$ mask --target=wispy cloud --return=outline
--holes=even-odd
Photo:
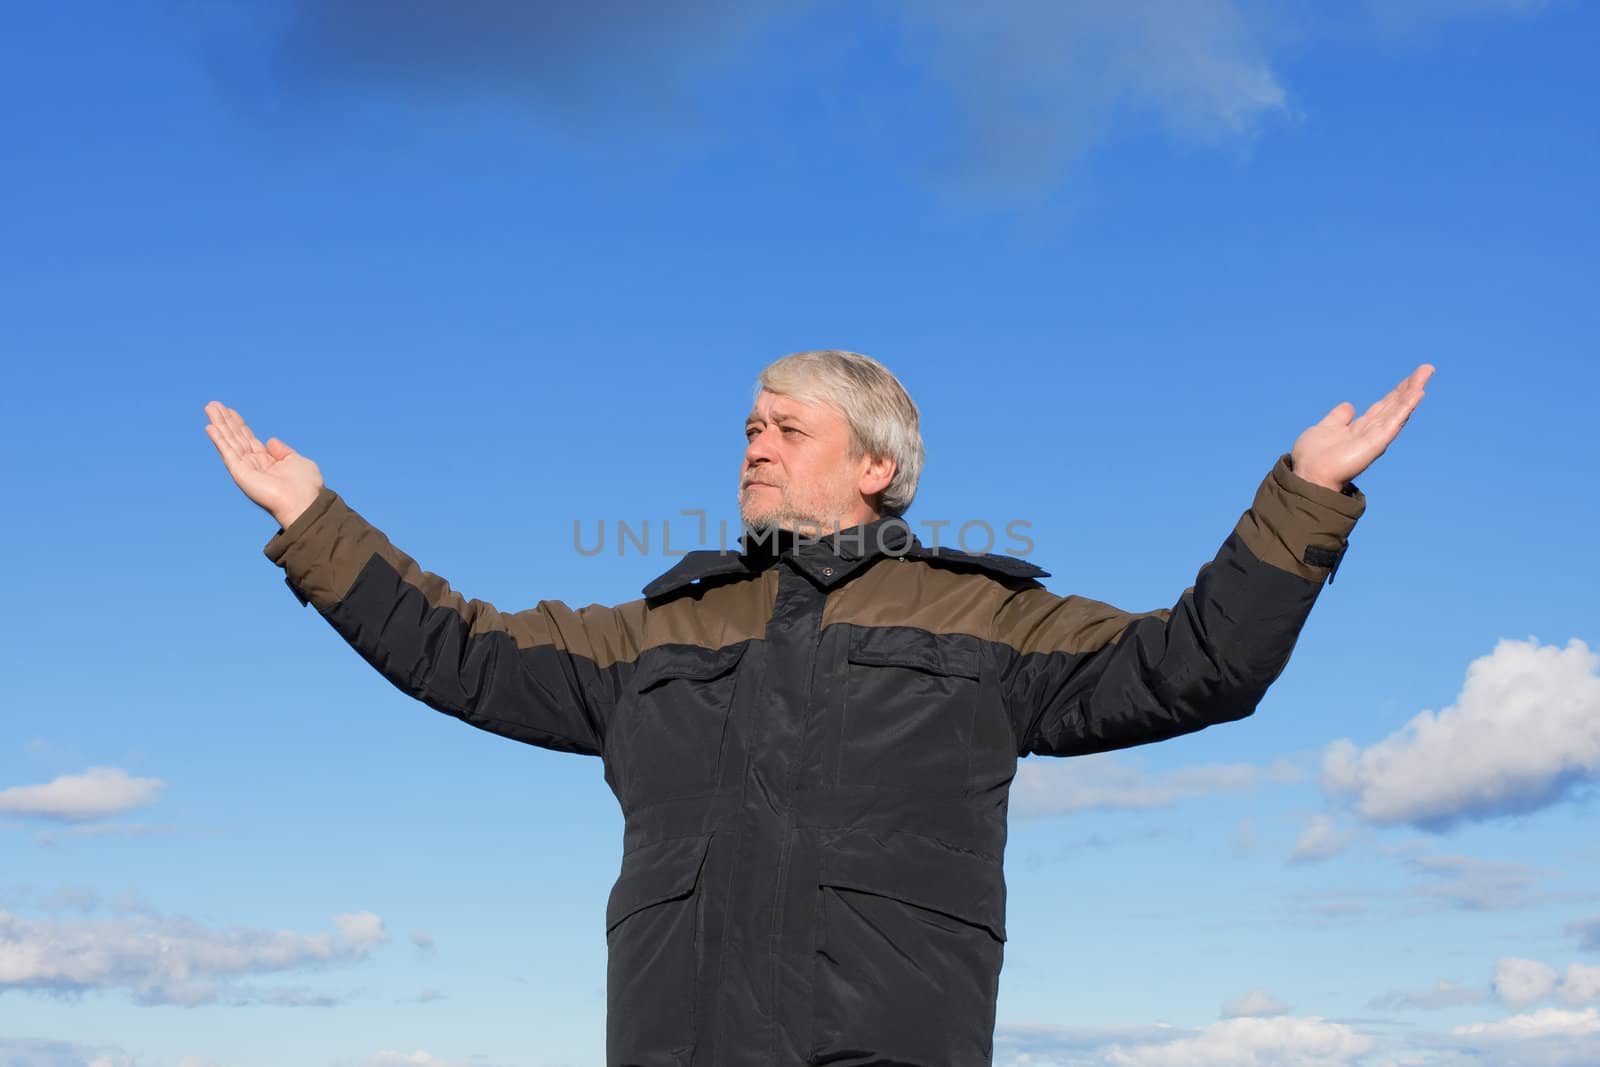
[[[225,999],[228,1004],[235,1006],[262,1004],[284,1007],[333,1007],[345,1004],[349,998],[333,994],[315,992],[304,987],[292,987],[264,988],[241,986],[230,991]]]
[[[1247,1017],[1267,1017],[1287,1014],[1290,1010],[1289,1006],[1263,989],[1256,989],[1225,1001],[1221,1009],[1221,1017],[1225,1019]]]
[[[571,136],[685,126],[703,122],[701,94],[707,81],[738,60],[756,36],[795,5],[773,0],[700,0],[691,4],[653,4],[624,0],[422,3],[395,4],[376,0],[270,0],[228,12],[225,20],[204,9],[194,13],[214,69],[231,92],[246,92],[245,72],[255,69],[273,93],[272,108],[323,107],[379,95],[422,109],[447,110],[464,104],[495,107]]]
[[[1425,900],[1449,907],[1475,911],[1497,911],[1525,907],[1532,903],[1531,891],[1538,879],[1538,872],[1524,864],[1448,854],[1422,854],[1408,857],[1404,863],[1424,879],[1415,891]]]
[[[1290,861],[1297,864],[1314,862],[1330,858],[1343,852],[1357,835],[1354,831],[1340,828],[1333,816],[1319,815],[1312,818],[1299,836],[1292,850]]]
[[[1262,841],[1261,836],[1252,819],[1244,816],[1236,824],[1230,839],[1230,847],[1234,856],[1242,858],[1253,854],[1261,848]]]
[[[177,826],[169,824],[110,823],[76,825],[41,831],[34,836],[35,843],[45,847],[54,847],[70,841],[89,839],[122,837],[135,838],[169,836],[177,833]]]
[[[1303,773],[1285,761],[1266,767],[1244,764],[1214,764],[1153,773],[1122,763],[1109,754],[1066,760],[1025,760],[1019,767],[1011,789],[1010,812],[1020,817],[1051,815],[1090,810],[1143,809],[1165,807],[1187,799],[1223,792],[1301,780]]]
[[[1430,27],[1442,21],[1467,16],[1524,15],[1536,12],[1547,6],[1546,0],[1367,0],[1367,6],[1378,28],[1390,32],[1415,31]]]
[[[1464,986],[1442,980],[1433,989],[1418,991],[1396,991],[1380,995],[1369,1001],[1368,1007],[1379,1010],[1400,1010],[1411,1009],[1428,1011],[1441,1010],[1464,1005],[1486,1002],[1491,999],[1490,991],[1484,988]]]
[[[1026,194],[1052,183],[1120,118],[1164,128],[1187,140],[1248,137],[1268,118],[1287,114],[1287,94],[1269,59],[1268,25],[1251,19],[1234,0],[1159,0],[1138,4],[1064,4],[1049,0],[1018,0],[1002,5],[973,4],[964,0],[923,0],[899,5],[910,53],[945,87],[956,133],[944,166],[965,184],[987,193]]]
[[[0,1036],[0,1063],[10,1067],[135,1067],[133,1059],[115,1047],[57,1040],[10,1037]]]
[[[334,933],[308,934],[240,928],[214,929],[189,919],[143,914],[117,918],[80,920],[28,919],[0,909],[0,990],[32,990],[57,994],[124,989],[142,1004],[198,1004],[226,998],[235,1004],[247,999],[283,1004],[316,1002],[292,992],[272,991],[260,994],[232,984],[240,977],[362,960],[387,939],[382,920],[368,911],[333,915]]]
[[[119,768],[92,767],[82,774],[58,777],[42,785],[13,786],[0,791],[0,813],[63,821],[78,821],[98,818],[149,805],[155,802],[164,786],[162,780],[150,778],[132,778]]]
[[[715,126],[716,100],[754,96],[784,78],[790,92],[839,93],[850,102],[840,121],[865,121],[900,150],[973,192],[992,197],[1033,197],[1059,182],[1077,158],[1112,133],[1153,130],[1203,144],[1247,142],[1272,121],[1292,118],[1295,108],[1280,65],[1287,50],[1328,29],[1306,4],[1264,4],[1246,0],[1147,0],[1138,4],[1088,4],[1030,0],[984,5],[962,0],[799,0],[711,0],[675,5],[616,0],[390,4],[375,0],[280,0],[226,8],[227,19],[197,4],[211,65],[236,96],[253,68],[285,107],[322,106],[375,96],[433,109],[473,103],[501,108],[586,140],[624,127],[633,132]],[[1525,13],[1540,6],[1530,0],[1369,0],[1367,8],[1340,8],[1340,30],[1376,38],[1466,16]],[[751,62],[782,33],[795,34],[814,18],[807,65]],[[892,87],[879,75],[883,54],[838,43],[880,37],[902,79]]]
[[[1517,910],[1560,901],[1559,895],[1539,890],[1540,879],[1551,873],[1521,863],[1426,851],[1426,845],[1407,843],[1378,850],[1395,858],[1416,877],[1409,885],[1381,888],[1324,886],[1294,893],[1288,900],[1290,915],[1325,922],[1364,916],[1403,920],[1421,913],[1449,910],[1489,912]]]
[[[1398,732],[1364,750],[1346,740],[1331,745],[1325,755],[1320,781],[1332,796],[1347,798],[1364,820],[1379,825],[1407,824],[1438,832],[1462,822],[1530,812],[1549,805],[1600,776],[1600,656],[1576,638],[1564,648],[1529,641],[1501,640],[1490,654],[1472,662],[1456,702],[1438,713],[1424,710]]]
[[[1588,951],[1600,951],[1600,915],[1590,918],[1573,922],[1568,925],[1567,932],[1578,938],[1580,949]]]
[[[60,886],[41,901],[41,907],[48,912],[73,911],[89,913],[100,905],[101,899],[97,891],[90,886]]]
[[[1350,888],[1330,888],[1296,891],[1290,899],[1289,908],[1292,913],[1311,917],[1323,921],[1340,920],[1365,915],[1379,898],[1379,894],[1370,890]]]

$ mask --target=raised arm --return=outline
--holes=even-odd
[[[1153,742],[1250,715],[1286,663],[1322,584],[1332,580],[1352,529],[1365,507],[1365,497],[1350,481],[1383,453],[1417,404],[1433,367],[1424,364],[1357,420],[1349,404],[1341,404],[1299,437],[1292,452],[1279,458],[1216,555],[1171,609],[1134,614],[1088,598],[1056,596],[1034,582],[1016,589],[996,614],[996,634],[1014,650],[1004,675],[1005,696],[1021,754],[1070,756]]]
[[[430,706],[491,732],[547,748],[596,755],[603,753],[613,697],[613,664],[632,660],[633,606],[571,608],[552,600],[510,615],[484,601],[464,598],[439,576],[423,569],[323,483],[317,466],[274,437],[262,446],[235,411],[212,401],[207,431],[242,492],[279,519],[280,528],[264,546],[264,554],[285,571],[285,581],[302,603],[313,606],[355,650],[396,687]]]

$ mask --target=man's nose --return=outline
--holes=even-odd
[[[744,457],[745,465],[750,466],[763,462],[771,462],[773,458],[773,443],[771,435],[766,431],[759,431],[750,437]]]

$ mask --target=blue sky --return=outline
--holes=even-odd
[[[329,484],[424,566],[503,609],[627,600],[672,561],[655,552],[575,552],[573,524],[659,523],[691,508],[734,520],[734,479],[754,374],[779,354],[829,345],[870,353],[897,372],[920,404],[930,460],[911,520],[1025,522],[1050,587],[1141,610],[1170,605],[1227,534],[1279,452],[1340,400],[1365,408],[1420,361],[1438,366],[1422,405],[1389,453],[1358,481],[1370,503],[1285,672],[1252,718],[1115,756],[1025,763],[1012,799],[1007,950],[995,1049],[1000,1066],[1589,1064],[1600,1061],[1600,848],[1591,829],[1600,759],[1600,636],[1594,624],[1596,247],[1598,12],[1574,0],[1368,0],[1350,5],[1156,2],[1104,12],[1019,0],[978,19],[956,0],[695,4],[658,16],[621,3],[436,6],[402,19],[371,3],[134,2],[85,8],[9,5],[0,45],[0,185],[9,204],[0,247],[0,343],[11,611],[0,715],[0,1063],[31,1067],[586,1066],[603,1058],[604,902],[620,858],[621,820],[598,763],[475,732],[393,690],[290,594],[260,550],[276,525],[234,488],[202,429],[212,398],[318,461]]]

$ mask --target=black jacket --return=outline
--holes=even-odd
[[[1281,456],[1219,551],[1172,608],[1137,614],[1043,588],[1044,572],[1016,558],[928,549],[892,519],[829,540],[690,553],[630,603],[572,609],[551,600],[514,614],[463,597],[394,546],[330,489],[264,547],[291,585],[385,678],[422,702],[483,729],[538,746],[598,756],[625,815],[624,858],[606,908],[609,1065],[989,1065],[1005,930],[1004,850],[1008,791],[1020,756],[1086,754],[1156,741],[1249,715],[1285,665],[1302,624],[1366,503],[1358,489],[1336,492],[1300,479]]]

